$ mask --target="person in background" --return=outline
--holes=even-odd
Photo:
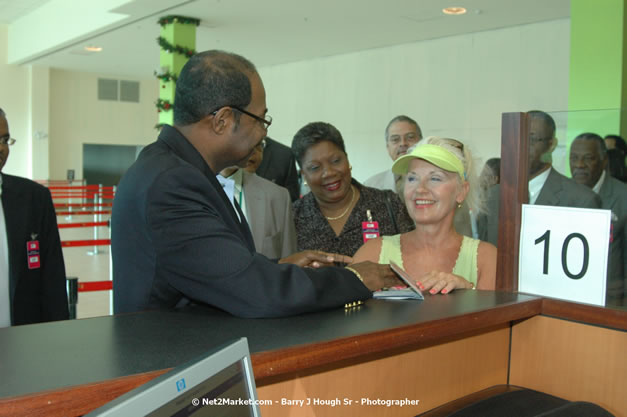
[[[292,212],[292,203],[287,189],[256,175],[255,171],[264,156],[265,139],[255,147],[243,170],[236,166],[222,170],[218,178],[233,203],[237,202],[249,224],[257,252],[262,254],[271,259],[276,259],[288,257],[296,252],[296,234]]]
[[[556,126],[552,117],[547,113],[540,111],[529,111],[527,116],[530,116],[528,164],[529,180],[528,186],[529,196],[529,204],[568,207],[593,208],[601,208],[601,199],[587,187],[581,185],[559,173],[552,166],[551,155],[557,144],[557,140],[555,136]],[[488,189],[487,206],[487,213],[479,216],[477,221],[480,239],[497,245],[499,217],[500,191],[500,183]]]
[[[299,250],[320,250],[352,256],[371,235],[385,235],[403,233],[413,229],[414,225],[401,201],[393,190],[380,190],[364,186],[352,178],[350,164],[341,133],[333,125],[322,122],[314,122],[306,125],[295,134],[292,144],[292,148],[304,178],[311,189],[309,193],[293,204]],[[370,230],[366,223],[373,221],[379,223],[375,230]]]
[[[367,242],[354,256],[355,262],[370,261],[386,264],[392,261],[402,267],[417,283],[420,288],[433,294],[439,293],[446,294],[456,289],[473,288],[494,290],[496,273],[496,248],[491,244],[458,234],[454,226],[455,211],[459,209],[465,200],[473,210],[480,211],[480,186],[474,171],[471,153],[462,143],[454,139],[435,137],[429,137],[424,139],[406,154],[395,161],[392,168],[395,174],[404,176],[404,196],[408,212],[416,224],[416,229],[407,233],[382,237]]]
[[[255,172],[259,176],[288,189],[292,201],[297,200],[300,196],[300,184],[298,172],[297,173],[294,157],[289,147],[266,136],[265,141],[265,147],[262,160],[261,160]]]
[[[0,178],[0,192],[1,196],[0,215],[0,327],[69,319],[69,314],[64,261],[55,212],[50,192],[47,188],[28,179],[1,173]],[[15,139],[11,138],[6,113],[0,108],[0,173],[9,157],[9,147],[15,143]]]
[[[480,183],[481,187],[484,192],[492,186],[500,183],[500,158],[489,158],[486,162],[481,172],[480,177]]]
[[[414,119],[404,115],[399,115],[390,120],[385,130],[385,140],[387,152],[393,162],[399,157],[406,154],[408,149],[422,139],[422,133],[420,127]],[[400,176],[394,174],[390,168],[367,179],[364,183],[366,186],[383,190],[387,189],[397,192],[402,196],[402,182]]]
[[[272,120],[267,113],[265,88],[255,66],[245,58],[232,53],[214,50],[196,53],[184,66],[176,84],[174,115],[174,126],[164,125],[156,142],[145,147],[121,180],[114,200],[112,218],[112,245],[114,308],[115,313],[133,312],[151,309],[177,310],[195,306],[219,309],[240,317],[279,317],[340,307],[347,303],[372,297],[372,291],[400,282],[389,268],[371,263],[352,264],[350,268],[332,267],[333,263],[351,261],[343,256],[315,251],[301,252],[275,262],[256,252],[249,226],[238,204],[231,201],[216,178],[217,173],[233,165],[244,166],[257,146],[266,136]]]
[[[599,135],[592,133],[584,133],[577,136],[570,147],[569,161],[573,180],[578,183],[589,188],[601,198],[601,208],[611,210],[611,227],[610,250],[608,262],[606,305],[623,305],[625,295],[625,277],[627,273],[627,259],[625,239],[625,229],[627,221],[627,185],[607,173],[608,158],[605,142]]]
[[[625,159],[627,156],[627,144],[621,136],[615,135],[607,135],[604,139],[607,150],[608,167],[609,175],[623,182],[627,182],[627,168],[625,164]]]

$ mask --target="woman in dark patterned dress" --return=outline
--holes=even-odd
[[[392,235],[412,230],[414,225],[399,197],[393,191],[376,189],[364,186],[352,178],[350,165],[341,134],[333,125],[322,122],[313,122],[303,127],[295,135],[292,144],[292,150],[300,167],[303,178],[307,183],[311,191],[301,199],[294,202],[294,218],[296,227],[298,251],[312,249],[352,256],[364,242],[364,235],[371,237],[376,234],[370,226],[363,227],[365,222],[377,222],[379,235]]]

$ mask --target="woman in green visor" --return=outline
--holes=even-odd
[[[481,211],[479,182],[474,172],[472,156],[469,150],[458,140],[431,136],[422,140],[409,152],[395,161],[392,169],[395,174],[404,176],[404,197],[408,213],[416,225],[416,230],[393,236],[386,236],[368,241],[354,256],[354,261],[359,262],[367,260],[384,264],[395,263],[402,267],[416,282],[423,291],[446,294],[456,289],[480,289],[493,290],[495,286],[496,262],[496,247],[489,243],[470,238],[457,233],[453,222],[456,211],[465,200],[474,213]]]

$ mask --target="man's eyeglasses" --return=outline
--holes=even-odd
[[[545,143],[549,142],[553,139],[551,138],[553,137],[543,138],[532,136],[529,137],[529,142],[530,144]]]
[[[16,141],[16,139],[12,138],[8,135],[0,137],[0,145],[13,145]]]
[[[265,118],[260,117],[243,109],[239,108],[241,107],[231,105],[223,106],[224,107],[229,107],[242,113],[252,118],[261,123],[266,130],[269,128],[272,123],[272,117],[268,115],[265,116]],[[212,114],[214,115],[220,110],[218,109],[211,113]]]
[[[262,141],[258,143],[255,147],[255,149],[259,151],[263,151],[265,149],[266,145],[266,141],[264,138]]]

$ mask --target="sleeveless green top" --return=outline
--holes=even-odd
[[[478,274],[477,265],[477,254],[480,241],[463,235],[463,239],[457,259],[454,267],[452,273],[460,276],[471,282],[476,286]],[[392,261],[403,268],[403,264],[401,251],[400,234],[391,236],[382,236],[382,244],[379,259],[379,264],[388,264]]]

